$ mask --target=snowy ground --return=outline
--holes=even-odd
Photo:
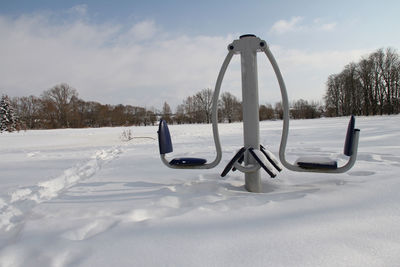
[[[245,192],[242,173],[234,172],[221,179],[219,175],[230,158],[242,144],[242,124],[221,124],[220,131],[224,157],[219,166],[210,170],[175,170],[165,167],[159,159],[157,141],[146,138],[138,138],[123,143],[118,139],[124,128],[32,131],[0,135],[0,266],[230,266],[400,266],[400,116],[357,117],[356,126],[361,129],[358,160],[354,168],[345,174],[326,174],[296,173],[285,170],[274,180],[263,174],[264,193],[257,194]],[[347,159],[341,155],[348,118],[291,121],[287,155],[291,161],[304,154],[315,154],[339,158],[341,164]],[[215,157],[210,125],[170,126],[175,151],[174,155],[203,156],[211,160]],[[261,142],[277,155],[282,121],[261,122]],[[156,137],[156,127],[131,127],[133,134],[138,137]]]

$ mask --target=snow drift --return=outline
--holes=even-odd
[[[166,168],[159,159],[157,142],[150,139],[134,139],[128,142],[121,142],[118,137],[124,128],[75,129],[2,133],[0,137],[0,266],[325,266],[397,266],[400,261],[400,193],[399,173],[400,169],[400,116],[358,117],[355,125],[361,129],[358,160],[352,170],[344,174],[295,173],[285,170],[272,180],[263,174],[264,192],[259,194],[249,193],[244,190],[244,179],[241,173],[231,172],[224,178],[219,177],[223,167],[242,144],[242,124],[220,124],[220,132],[224,156],[220,165],[210,170],[174,170]],[[301,120],[291,122],[287,154],[288,160],[295,160],[298,156],[317,155],[339,158],[339,163],[347,161],[341,153],[348,117],[331,119]],[[214,157],[211,125],[172,125],[170,128],[176,155]],[[281,120],[261,122],[261,143],[277,155],[282,124]],[[131,127],[134,136],[156,137],[157,127]]]

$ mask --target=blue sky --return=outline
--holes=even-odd
[[[400,2],[396,1],[192,1],[13,1],[0,0],[0,74],[0,93],[6,93],[11,96],[36,95],[58,83],[66,82],[77,89],[83,99],[115,104],[121,103],[160,108],[164,100],[175,106],[188,96],[204,88],[213,88],[221,64],[227,51],[226,46],[242,34],[253,33],[267,41],[280,66],[286,82],[291,99],[321,100],[323,96],[328,75],[340,72],[345,65],[382,47],[400,48],[399,19]],[[276,81],[266,59],[260,55],[259,61],[260,104],[279,102],[279,93]],[[241,97],[239,59],[235,59],[227,72],[222,89]]]

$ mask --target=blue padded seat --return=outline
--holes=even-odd
[[[159,147],[160,154],[164,154],[171,153],[173,150],[171,138],[168,126],[165,120],[160,120],[158,132],[157,131],[158,135]]]
[[[300,167],[306,169],[337,169],[338,167],[337,161],[331,159],[326,157],[302,157],[296,160],[296,164]],[[355,119],[354,115],[352,115],[348,124],[343,153],[347,156],[352,156],[353,152],[354,134],[355,131],[359,131],[359,129],[355,129]]]
[[[349,122],[348,126],[347,131],[344,148],[344,152],[343,153],[347,156],[351,156],[353,153],[352,148],[353,146],[355,126],[355,120],[354,115],[352,115]],[[358,130],[357,128],[356,130]]]
[[[169,164],[174,165],[180,165],[193,166],[202,165],[206,163],[206,160],[201,158],[196,158],[187,157],[183,158],[175,158],[170,161]]]
[[[159,125],[158,133],[159,149],[161,155],[173,152],[173,148],[170,134],[168,126],[166,122],[166,121],[161,119]],[[169,163],[170,165],[181,166],[193,166],[204,165],[206,162],[206,160],[202,158],[198,158],[187,157],[183,158],[176,158],[172,159]]]
[[[311,157],[301,157],[296,160],[296,164],[300,167],[306,169],[337,169],[338,165],[337,166],[337,161],[331,159],[327,157],[315,157],[309,156]]]

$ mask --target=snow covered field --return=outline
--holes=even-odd
[[[224,156],[219,166],[210,170],[175,170],[165,167],[159,159],[157,141],[147,138],[138,138],[123,143],[119,138],[124,128],[78,129],[33,131],[0,134],[0,266],[236,266],[400,266],[400,116],[356,117],[356,127],[361,129],[358,160],[352,170],[344,174],[326,174],[296,173],[285,170],[273,180],[263,173],[264,193],[257,194],[245,192],[243,174],[231,171],[224,179],[219,176],[225,165],[242,144],[242,124],[220,124],[220,132]],[[340,164],[346,160],[342,153],[348,118],[331,118],[327,119],[291,121],[287,157],[293,161],[300,155],[315,154],[339,158]],[[174,156],[194,155],[213,160],[215,155],[210,125],[170,126],[174,147]],[[261,142],[277,155],[282,124],[281,120],[261,122]],[[131,127],[134,137],[156,137],[157,127]]]

